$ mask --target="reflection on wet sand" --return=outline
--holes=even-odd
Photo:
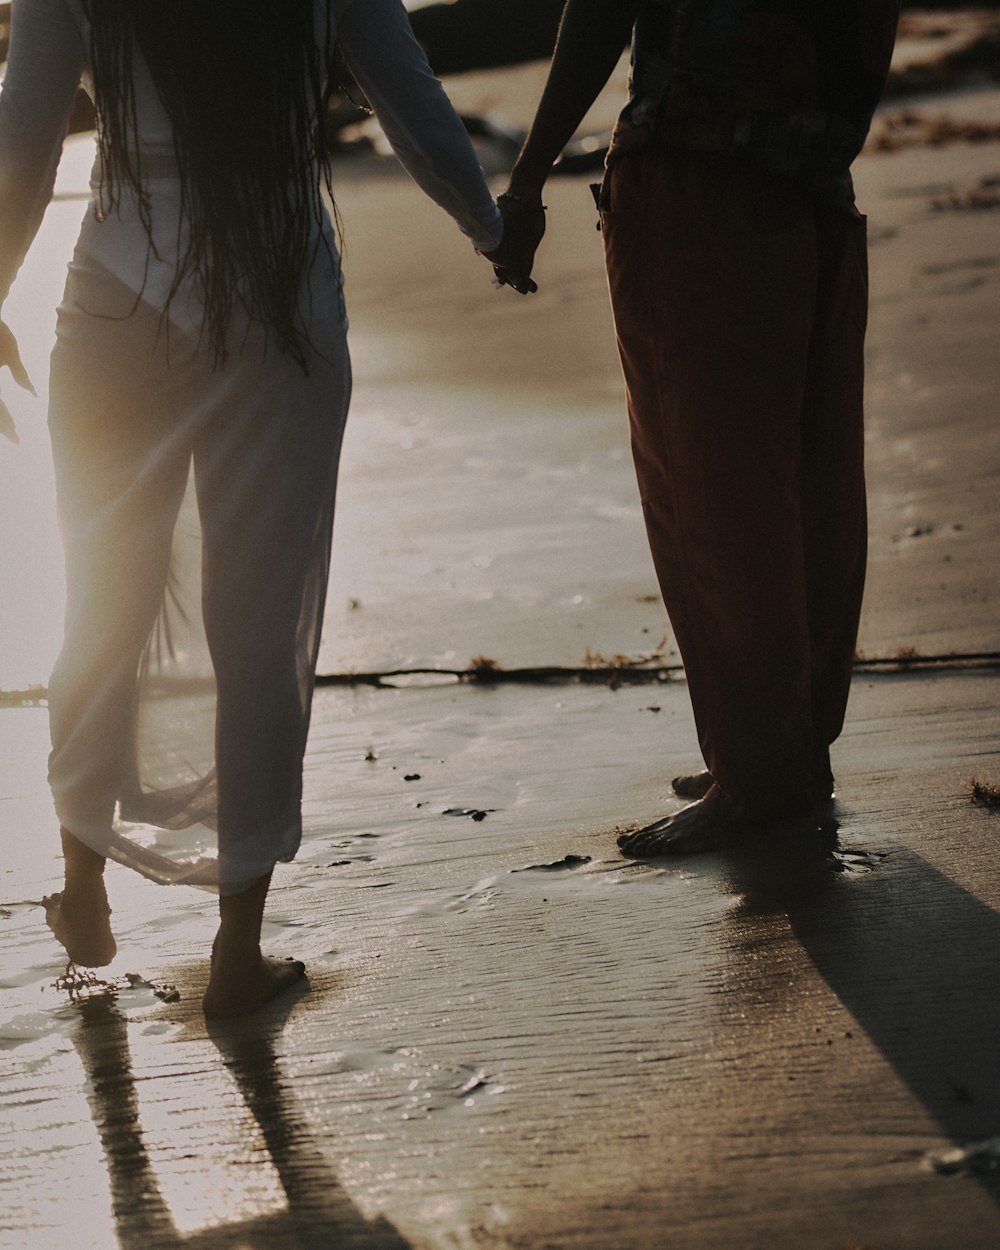
[[[106,1160],[114,1220],[121,1250],[229,1250],[407,1250],[409,1244],[384,1217],[368,1222],[344,1192],[317,1146],[276,1059],[275,1041],[294,1002],[268,1012],[264,1026],[259,1020],[213,1027],[202,1064],[192,1072],[173,1073],[171,1101],[166,1108],[147,1103],[133,1074],[128,1021],[109,992],[80,1000],[80,1024],[73,1039],[87,1078],[88,1097]],[[207,1133],[217,1140],[222,1126],[241,1120],[230,1155],[225,1161],[198,1150],[197,1136]],[[206,1067],[219,1070],[206,1087]],[[233,1100],[233,1083],[241,1101]]]

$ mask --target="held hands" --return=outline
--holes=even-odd
[[[501,194],[497,200],[504,222],[504,233],[500,244],[494,251],[483,254],[494,264],[494,272],[500,285],[508,285],[521,294],[535,293],[537,285],[530,277],[536,250],[545,232],[545,210],[540,197],[524,195],[508,191]]]
[[[5,366],[9,368],[16,383],[34,396],[36,393],[22,362],[15,337],[7,325],[0,319],[0,370]],[[19,440],[13,420],[5,404],[0,398],[0,434],[16,444]]]

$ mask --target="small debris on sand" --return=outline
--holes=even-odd
[[[938,147],[954,143],[984,143],[1000,141],[1000,123],[975,120],[957,120],[945,115],[930,116],[915,109],[905,109],[882,115],[876,122],[866,147],[868,153],[888,153],[916,147]]]
[[[930,1154],[926,1161],[934,1171],[946,1176],[965,1175],[980,1175],[997,1170],[1000,1166],[1000,1136]]]
[[[940,39],[951,34],[950,45],[927,56],[921,56],[893,66],[885,90],[886,98],[951,90],[962,85],[977,85],[997,80],[999,64],[997,54],[1000,32],[997,13],[955,14],[951,20],[951,30],[940,29],[934,34]],[[917,34],[909,22],[904,22],[899,34]],[[936,14],[942,28],[946,21],[945,14]]]
[[[929,202],[931,208],[936,211],[977,211],[988,210],[1000,207],[1000,179],[988,178],[980,181],[977,185],[960,190],[952,188],[942,195],[933,197]]]
[[[470,659],[467,681],[488,685],[493,683],[496,674],[502,671],[502,667],[498,661],[484,655],[480,655]]]
[[[1000,810],[1000,785],[994,784],[977,777],[973,776],[967,779],[965,784],[971,803],[981,805],[993,810]]]

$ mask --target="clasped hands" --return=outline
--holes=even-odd
[[[12,330],[0,319],[0,369],[6,366],[17,384],[34,396],[36,393],[21,359],[17,343]],[[20,442],[9,410],[0,397],[0,434],[15,443]]]
[[[502,285],[508,285],[521,294],[535,293],[537,285],[530,276],[537,248],[545,232],[545,213],[540,196],[507,192],[498,197],[498,205],[503,218],[504,232],[498,248],[482,254],[493,263],[495,276]]]

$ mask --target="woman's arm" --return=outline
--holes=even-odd
[[[64,0],[13,0],[7,71],[0,94],[0,310],[40,222],[51,195],[68,120],[85,61],[81,35]],[[32,390],[12,331],[0,319],[0,369],[8,368],[19,386]],[[17,442],[13,422],[6,407],[0,399],[0,434]]]
[[[340,8],[337,32],[346,61],[371,104],[386,135],[400,161],[428,196],[446,210],[481,252],[491,251],[499,244],[503,231],[501,219],[463,126],[415,38],[400,0],[350,0]]]
[[[34,395],[35,391],[20,357],[18,346],[13,334],[4,322],[0,319],[0,368],[5,366],[9,368],[14,379],[21,387]],[[0,399],[0,434],[15,443],[19,441],[14,422],[1,397]]]
[[[65,0],[13,0],[8,69],[0,93],[0,303],[1,307],[50,200],[68,120],[84,66],[85,55],[80,31]]]

